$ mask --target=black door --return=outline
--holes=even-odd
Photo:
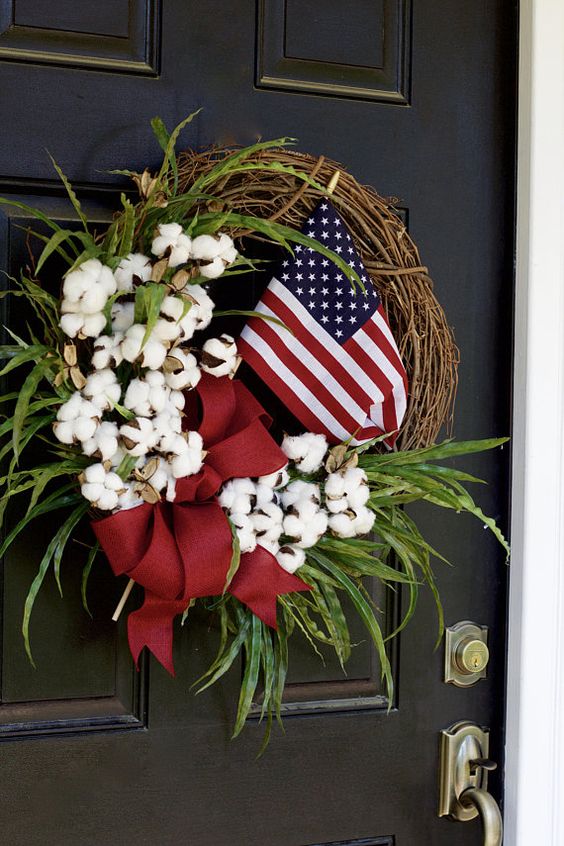
[[[158,153],[148,120],[158,113],[170,127],[199,105],[205,109],[184,138],[192,145],[294,135],[303,150],[341,160],[359,179],[398,199],[455,331],[462,358],[455,430],[459,439],[509,433],[515,9],[509,0],[461,3],[457,0],[282,0],[183,2],[179,0],[100,0],[90,3],[8,0],[0,5],[0,190],[63,219],[70,217],[44,150],[51,152],[80,190],[92,219],[106,215],[115,201],[116,179],[107,170],[157,164]],[[0,726],[1,749],[0,832],[5,843],[96,846],[106,843],[217,846],[303,846],[332,843],[425,846],[481,843],[479,823],[454,824],[437,818],[438,731],[459,719],[469,719],[492,728],[492,756],[500,761],[503,737],[506,571],[501,550],[476,521],[421,510],[417,515],[430,539],[456,566],[436,566],[448,624],[467,619],[489,626],[492,654],[487,680],[465,690],[443,684],[441,651],[433,652],[436,629],[432,599],[423,595],[413,625],[402,635],[395,658],[396,699],[389,714],[369,648],[359,645],[347,677],[297,648],[288,692],[286,736],[276,734],[265,757],[256,762],[262,729],[252,719],[239,740],[229,741],[239,682],[238,671],[196,699],[188,689],[214,653],[214,634],[196,617],[177,636],[175,681],[151,660],[134,672],[121,623],[117,632],[109,618],[122,588],[104,563],[96,567],[89,590],[92,620],[80,609],[82,550],[77,544],[63,571],[64,600],[50,580],[37,602],[32,629],[37,670],[26,661],[20,633],[23,599],[36,570],[44,538],[31,532],[4,562]],[[472,458],[464,466],[492,482],[480,499],[485,509],[507,524],[507,451]],[[10,273],[26,260],[25,214],[3,209],[0,218],[0,261]],[[18,300],[1,322],[23,320]],[[491,781],[493,794],[501,798],[501,777]]]

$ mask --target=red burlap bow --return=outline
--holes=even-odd
[[[145,588],[144,606],[128,615],[129,644],[135,662],[146,645],[164,667],[174,676],[172,652],[174,617],[184,611],[192,598],[223,594],[232,557],[232,535],[228,521],[216,498],[219,488],[227,479],[268,475],[286,464],[286,457],[266,429],[272,420],[241,382],[204,374],[197,389],[187,395],[187,421],[190,429],[198,428],[208,452],[202,470],[197,474],[177,481],[175,503],[161,501],[155,505],[146,504],[93,522],[93,529],[116,575],[126,574]],[[276,628],[276,600],[278,595],[311,589],[301,579],[284,571],[270,552],[257,545],[256,551],[241,555],[240,566],[227,589],[272,628]]]

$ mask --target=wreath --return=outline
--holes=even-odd
[[[25,602],[22,637],[31,663],[30,620],[35,600],[50,567],[59,583],[64,549],[81,524],[90,523],[92,539],[83,575],[84,607],[88,577],[97,555],[105,553],[115,575],[129,578],[114,619],[119,618],[134,583],[144,587],[143,604],[128,615],[128,641],[136,664],[145,646],[173,674],[173,622],[201,603],[222,633],[217,656],[199,683],[201,690],[217,682],[243,653],[244,669],[233,734],[238,736],[259,694],[267,744],[274,718],[279,720],[288,664],[288,642],[294,631],[333,649],[344,669],[353,648],[346,614],[358,614],[379,656],[381,674],[391,699],[392,677],[386,641],[405,627],[414,612],[419,585],[426,582],[436,599],[440,637],[444,618],[430,560],[437,554],[403,506],[419,500],[478,517],[508,550],[504,537],[462,486],[473,477],[440,461],[498,446],[504,439],[433,444],[438,429],[452,411],[458,357],[452,336],[416,249],[390,205],[343,173],[336,192],[336,165],[287,151],[290,139],[175,155],[178,136],[193,114],[169,134],[159,118],[151,122],[164,156],[159,172],[116,171],[133,179],[141,196],[137,202],[122,193],[120,209],[104,231],[93,230],[68,179],[54,162],[80,224],[67,230],[35,208],[3,199],[36,217],[48,231],[34,233],[43,243],[42,252],[5,293],[26,298],[33,316],[26,339],[7,329],[12,343],[0,347],[3,377],[22,367],[21,389],[3,396],[6,469],[1,479],[2,515],[13,498],[27,497],[27,511],[5,530],[1,555],[36,518],[59,512],[60,523],[45,551]],[[226,314],[214,305],[222,285],[234,286],[265,269],[251,247],[253,239],[287,252],[286,264],[318,260],[344,281],[352,323],[360,306],[377,315],[383,346],[396,377],[386,376],[391,391],[357,420],[349,408],[334,428],[326,413],[279,389],[295,423],[290,433],[277,435],[271,416],[248,385],[235,375],[242,357],[275,389],[281,374],[258,365],[250,335],[281,344],[299,341],[301,303],[282,320],[263,297],[254,310],[228,310],[246,323],[240,339],[214,329]],[[408,592],[407,611],[394,632],[385,637],[378,612],[364,583],[368,577]],[[332,246],[312,227],[317,208],[326,209],[330,199],[334,225],[341,226],[347,252]],[[65,263],[63,278],[53,278],[54,259]],[[333,301],[326,307],[337,325],[339,308]],[[301,361],[300,379],[307,381],[308,361]],[[38,464],[34,442],[49,459]],[[320,422],[303,430],[303,420]]]

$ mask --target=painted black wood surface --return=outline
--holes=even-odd
[[[158,113],[170,127],[199,105],[205,109],[183,138],[192,145],[294,135],[301,149],[339,159],[361,180],[398,199],[455,331],[462,355],[455,433],[459,439],[509,433],[510,351],[512,316],[512,227],[515,10],[508,0],[461,3],[456,0],[281,0],[191,2],[148,0],[88,3],[0,0],[0,189],[67,220],[70,216],[44,151],[49,149],[81,191],[92,219],[103,219],[114,204],[116,181],[106,170],[156,164],[159,154],[148,123]],[[455,824],[436,818],[438,731],[458,719],[471,719],[492,729],[493,756],[500,760],[503,741],[506,570],[500,549],[476,521],[422,509],[417,514],[428,536],[456,565],[436,568],[449,624],[465,618],[490,626],[492,654],[488,680],[466,691],[443,685],[432,601],[423,594],[414,623],[402,637],[396,653],[397,699],[389,715],[369,649],[359,646],[346,679],[332,663],[324,669],[299,643],[295,648],[285,736],[275,736],[266,756],[256,761],[262,730],[253,719],[237,742],[228,741],[238,690],[237,669],[224,683],[195,699],[188,689],[214,653],[216,636],[197,615],[177,636],[175,680],[147,660],[138,675],[129,660],[122,623],[117,629],[108,621],[123,585],[114,581],[106,564],[98,564],[91,583],[92,622],[80,608],[81,548],[77,544],[65,561],[63,601],[50,579],[38,602],[31,628],[38,670],[27,664],[20,637],[21,609],[50,526],[31,531],[4,561],[0,709],[0,837],[12,846],[100,846],[105,843],[207,846],[376,846],[463,846],[481,843],[479,823]],[[480,495],[485,508],[507,525],[508,450],[466,461],[465,467],[492,482]],[[21,212],[0,211],[0,263],[11,273],[27,255]],[[16,325],[27,317],[18,300],[2,318]],[[499,777],[491,788],[500,797]]]

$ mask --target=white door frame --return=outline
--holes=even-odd
[[[518,127],[516,332],[515,343],[513,460],[512,555],[510,578],[506,757],[505,846],[564,846],[564,276],[564,0],[520,0],[519,118]]]

